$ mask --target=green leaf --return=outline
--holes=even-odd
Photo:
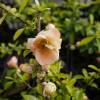
[[[18,29],[15,33],[13,39],[15,40],[23,33],[24,29],[25,28],[20,28],[22,29]]]
[[[74,79],[79,80],[77,79],[82,79],[85,78],[81,75],[76,75],[75,74]]]
[[[93,14],[91,14],[89,15],[90,19],[90,24],[93,24],[94,22],[94,18]]]
[[[100,68],[99,70],[96,66],[92,65],[89,65],[88,67],[98,72],[100,72]]]
[[[69,95],[65,95],[65,100],[71,100],[71,97]],[[60,100],[61,100],[61,99],[60,98]]]
[[[98,51],[100,51],[100,38],[98,39],[96,39],[97,47],[98,47]]]
[[[30,50],[25,50],[23,54],[24,58],[25,57],[30,53]]]
[[[5,90],[12,86],[13,82],[14,81],[9,81],[11,82],[6,82],[4,86],[4,88]]]
[[[26,6],[28,4],[29,0],[22,0],[20,5],[19,12],[23,12],[22,11]]]
[[[66,85],[67,90],[70,95],[73,96],[75,88],[70,86]]]
[[[59,74],[61,69],[62,68],[61,63],[62,62],[58,61],[56,62],[51,65],[50,65],[49,69],[52,74],[55,75]]]
[[[0,19],[0,26],[6,17],[7,15],[7,14],[4,14]]]
[[[77,43],[77,46],[82,46],[86,45],[92,41],[93,41],[93,39],[97,36],[94,35],[92,36],[90,36],[83,39]]]
[[[63,96],[62,95],[58,95],[56,98],[56,100],[63,100]]]
[[[96,83],[92,83],[91,86],[98,89],[98,85]]]
[[[30,95],[22,95],[24,99],[25,100],[38,100],[38,98],[34,97],[36,96]]]
[[[83,100],[83,91],[80,89],[76,90],[75,92],[72,100]]]
[[[38,93],[41,94],[42,94],[42,90],[43,92],[42,87],[44,87],[40,84],[38,84],[36,88]]]
[[[88,78],[88,73],[86,69],[84,69],[82,71],[84,76],[86,77],[84,78]]]

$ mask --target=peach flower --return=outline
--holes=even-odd
[[[59,50],[61,46],[61,42],[62,40],[60,38],[60,33],[53,24],[49,24],[46,26],[46,30],[41,30],[43,31],[39,32],[35,38],[29,38],[28,41],[27,45],[28,49],[30,49],[33,53],[34,54],[36,59],[40,65],[47,65],[51,64],[57,60],[59,59]]]
[[[15,56],[11,57],[11,58],[7,63],[8,66],[14,68],[18,66],[17,63],[18,65],[18,58],[17,60],[16,56]]]

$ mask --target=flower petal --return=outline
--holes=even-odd
[[[28,38],[27,47],[28,49],[32,49],[33,45],[33,43],[35,40],[35,38]]]
[[[35,56],[37,61],[38,61],[40,65],[47,65],[51,64],[57,60],[59,59],[59,51],[57,51],[46,48],[42,49],[44,48],[38,48],[35,52]]]
[[[56,27],[52,24],[48,24],[46,27],[47,30],[51,30],[55,36],[55,37],[60,38],[60,33]]]

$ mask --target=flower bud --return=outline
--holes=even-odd
[[[17,64],[18,62],[18,58],[17,60],[16,56],[15,56],[11,57],[11,58],[7,63],[8,66],[12,68],[14,68],[18,66]]]
[[[70,45],[70,50],[75,50],[76,49],[75,45]]]
[[[80,46],[80,42],[78,42],[80,41],[76,42],[76,47],[79,47]]]
[[[52,92],[53,94],[56,90],[56,85],[54,83],[50,82],[46,83],[47,82],[43,82],[44,87],[43,92],[43,96],[47,97],[51,95],[52,95]]]
[[[21,71],[27,73],[32,74],[32,66],[27,64],[20,64],[20,66],[19,67]]]
[[[97,57],[96,60],[99,64],[100,62],[100,57]]]
[[[87,96],[85,94],[83,97],[83,100],[89,100]]]

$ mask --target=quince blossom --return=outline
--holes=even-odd
[[[30,38],[29,37],[27,46],[29,50],[30,49],[33,53],[36,59],[40,65],[47,65],[51,64],[57,60],[59,59],[59,50],[61,47],[61,41],[62,41],[60,37],[60,33],[53,24],[49,24],[46,26],[46,30],[43,30],[39,32],[35,38]]]

